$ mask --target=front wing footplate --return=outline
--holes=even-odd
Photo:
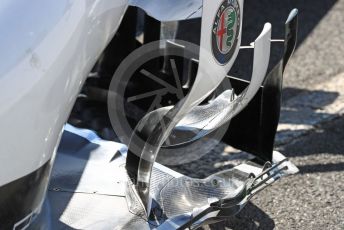
[[[40,216],[34,218],[30,229],[83,229],[87,230],[100,229],[175,229],[196,228],[211,221],[220,221],[239,212],[254,195],[280,178],[297,172],[297,168],[286,158],[278,152],[274,152],[271,164],[266,163],[264,167],[249,160],[231,169],[214,174],[204,179],[195,179],[176,172],[158,163],[154,163],[151,181],[151,188],[152,206],[150,214],[147,218],[136,194],[134,186],[127,176],[125,166],[126,156],[126,148],[123,144],[102,140],[93,131],[80,129],[67,125],[64,132],[51,175],[50,183],[46,199]]]

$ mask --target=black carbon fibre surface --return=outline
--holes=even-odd
[[[35,216],[35,211],[36,213],[44,198],[49,179],[49,173],[52,165],[50,161],[49,161],[35,171],[23,177],[1,187],[0,188],[0,229],[15,229],[14,226],[24,220],[22,228],[30,222],[29,219]]]

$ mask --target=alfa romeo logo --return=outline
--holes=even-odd
[[[212,48],[213,54],[215,58],[219,64],[223,65],[227,64],[232,57],[234,53],[235,48],[237,44],[240,30],[240,9],[237,0],[225,0],[221,5],[218,10],[213,24],[212,39]]]

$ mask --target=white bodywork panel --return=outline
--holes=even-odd
[[[129,0],[130,5],[139,7],[145,10],[146,13],[160,21],[176,21],[180,20],[191,19],[201,17],[202,13],[202,8],[203,0]]]
[[[0,141],[0,186],[33,172],[53,157],[57,147],[63,126],[66,121],[73,106],[77,95],[87,75],[103,50],[116,31],[127,7],[127,0],[85,0],[81,1],[61,0],[33,0],[29,1],[19,0],[2,0],[0,6],[0,27],[1,33],[0,52]]]

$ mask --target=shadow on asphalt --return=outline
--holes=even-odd
[[[307,125],[312,126],[319,121],[323,120],[323,118],[333,116],[333,114],[323,112],[326,107],[334,103],[339,96],[339,92],[331,92],[319,90],[315,90],[311,91],[302,89],[286,88],[286,93],[297,94],[301,96],[294,99],[296,100],[289,101],[283,100],[281,111],[280,124],[294,124]],[[290,131],[295,131],[294,129]]]
[[[275,146],[279,146],[284,145],[288,143],[296,138],[304,135],[309,132],[309,129],[315,125],[320,123],[326,120],[330,120],[337,116],[329,112],[328,108],[333,106],[336,100],[339,96],[339,92],[334,92],[318,90],[309,91],[309,90],[290,88],[286,88],[284,93],[294,95],[298,95],[293,98],[289,100],[283,100],[281,109],[281,113],[279,123],[280,124],[278,132],[275,139]]]
[[[259,229],[270,230],[274,229],[275,225],[274,221],[263,211],[252,203],[250,201],[239,214],[227,220],[226,221],[211,225],[205,229],[218,230],[224,230],[230,228],[228,229],[236,230]]]
[[[283,102],[286,102],[286,99],[290,98],[294,95],[305,94],[309,97],[311,96],[313,100],[311,101],[314,105],[316,102],[316,105],[312,107],[320,108],[331,104],[338,98],[339,94],[338,92],[330,92],[318,90],[314,90],[312,91],[303,89],[287,87],[284,88],[283,89]],[[282,111],[283,109],[283,104],[282,106]],[[305,104],[309,104],[309,101],[308,103]]]
[[[314,173],[331,172],[335,172],[344,171],[344,163],[330,163],[328,164],[317,164],[311,165],[299,166],[300,172],[302,174]]]
[[[320,127],[310,134],[304,137],[302,137],[294,143],[283,148],[283,152],[286,156],[295,158],[300,157],[311,157],[320,154],[324,153],[329,154],[340,157],[344,156],[344,134],[343,130],[344,124],[344,115],[335,120],[321,127]],[[325,162],[323,163],[320,161],[325,160],[320,158],[316,164],[304,165],[298,165],[301,174],[317,173],[332,172],[337,172],[344,171],[344,162]]]

